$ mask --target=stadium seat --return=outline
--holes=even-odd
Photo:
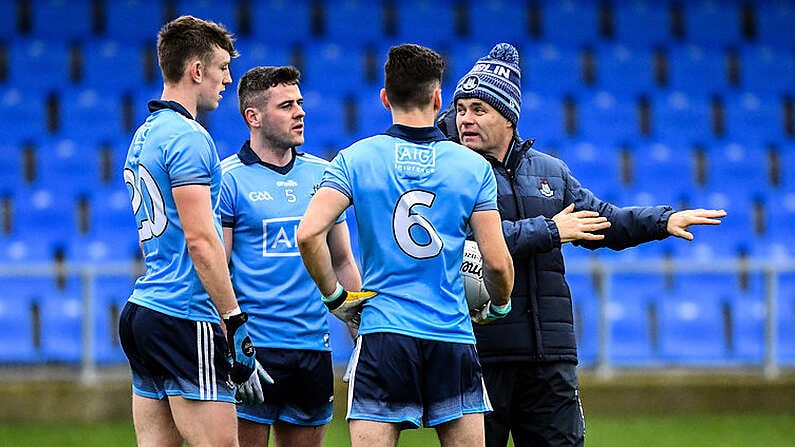
[[[670,46],[668,53],[669,75],[669,84],[672,89],[685,91],[694,94],[705,94],[721,93],[729,89],[729,85],[726,54],[723,49],[711,48],[689,43]]]
[[[610,296],[608,300],[607,316],[610,330],[610,341],[609,350],[611,363],[621,366],[649,366],[655,362],[657,343],[657,320],[658,300],[663,291],[662,274],[636,274],[624,273],[613,275],[610,279]]]
[[[37,292],[40,288],[40,280],[30,277],[2,277],[3,286],[0,290],[0,324],[4,328],[0,333],[0,364],[28,363],[37,362],[40,358],[37,342],[37,335],[34,320],[34,305],[38,305],[40,297]]]
[[[124,127],[120,93],[116,90],[104,91],[98,88],[90,87],[86,88],[69,88],[64,90],[60,96],[63,106],[60,111],[61,123],[59,135],[80,141],[90,147],[96,146],[102,141],[116,138],[120,135],[128,133]]]
[[[612,152],[606,155],[597,144],[587,141],[579,141],[573,140],[560,146],[560,158],[565,161],[574,177],[586,188],[590,189],[597,197],[608,200],[618,192],[620,186],[619,165],[618,153]]]
[[[59,246],[67,235],[74,234],[77,230],[77,215],[75,207],[75,198],[69,193],[63,193],[57,186],[49,188],[42,187],[19,189],[13,198],[13,208],[14,218],[12,223],[14,237],[20,238],[20,242],[26,243],[33,253],[47,252],[53,250]]]
[[[725,1],[718,2],[713,0],[701,0],[697,1],[690,1],[683,5],[685,38],[689,42],[711,48],[723,48],[729,45],[736,45],[742,40],[740,34],[740,15],[739,2]]]
[[[352,143],[356,139],[364,138],[382,133],[391,125],[391,114],[383,105],[377,92],[371,91],[365,91],[356,96],[357,109],[358,113],[358,127],[354,132],[353,138],[348,144]]]
[[[32,14],[32,33],[42,39],[67,41],[84,38],[92,34],[92,13],[93,9],[91,0],[32,0],[31,10]]]
[[[470,1],[467,8],[469,15],[469,31],[468,38],[474,42],[481,42],[492,45],[501,42],[507,42],[520,47],[529,37],[528,29],[529,17],[529,2],[525,3],[506,0],[482,0],[480,1]],[[499,24],[499,26],[493,26],[489,24]]]
[[[795,191],[795,142],[782,144],[778,153],[779,159],[780,177],[781,181],[780,188],[783,191]]]
[[[0,87],[0,133],[8,138],[5,142],[12,144],[19,144],[39,138],[47,134],[45,106],[45,96],[42,92],[17,86]]]
[[[727,216],[721,220],[721,224],[717,227],[707,225],[691,227],[687,230],[694,235],[694,240],[675,254],[685,260],[695,260],[709,263],[716,259],[727,259],[736,256],[744,251],[750,251],[755,237],[753,214],[751,197],[729,192],[706,191],[691,194],[688,198],[691,208],[722,209],[727,210]]]
[[[443,81],[443,99],[445,99],[444,92],[448,92],[451,100],[456,87],[457,82],[469,72],[480,58],[488,55],[494,44],[487,43],[483,42],[479,43],[466,41],[459,41],[445,45],[445,49],[442,53],[446,60],[446,66]],[[520,65],[525,55],[522,48],[518,48],[520,60]],[[385,48],[383,52],[384,58],[386,57],[388,48]],[[527,80],[523,78],[523,83]]]
[[[45,289],[41,305],[41,339],[43,360],[51,362],[78,363],[82,357],[83,339],[82,333],[83,313],[83,307],[82,296],[80,292],[80,281],[76,278],[69,278],[66,286],[63,290],[52,287]]]
[[[685,366],[711,366],[723,364],[728,360],[729,355],[726,343],[725,322],[723,308],[725,289],[736,287],[732,277],[727,275],[719,279],[709,280],[708,275],[682,274],[677,277],[677,287],[675,291],[663,294],[660,300],[660,358],[668,363]]]
[[[340,149],[350,144],[352,140],[345,134],[345,113],[343,105],[343,99],[322,91],[312,90],[303,90],[304,103],[303,108],[306,113],[304,134],[305,138],[305,143],[302,149],[313,154],[321,154],[328,148]]]
[[[776,1],[757,6],[756,10],[757,20],[756,25],[757,39],[759,43],[767,45],[776,46],[782,49],[791,50],[795,44],[795,29],[792,25],[795,21],[795,7],[791,2],[781,1]]]
[[[326,31],[324,40],[332,44],[336,44],[346,48],[366,44],[374,44],[380,41],[384,32],[383,5],[379,2],[374,2],[367,0],[346,0],[346,1],[325,5],[325,25]],[[344,72],[343,66],[336,68]]]
[[[95,324],[94,331],[95,337],[94,341],[95,355],[95,360],[100,363],[122,363],[126,360],[120,344],[118,333],[118,323],[120,314],[133,289],[134,278],[128,275],[108,274],[102,275],[95,276],[94,283]]]
[[[706,186],[711,190],[749,197],[760,197],[766,193],[771,186],[769,179],[767,163],[767,152],[757,143],[744,144],[737,142],[717,143],[709,146],[707,152]]]
[[[117,0],[105,2],[106,14],[106,37],[135,46],[145,43],[154,45],[158,31],[165,22],[163,0]]]
[[[765,237],[771,243],[787,245],[792,253],[793,237],[795,234],[795,193],[791,190],[784,190],[777,193],[770,193],[766,196],[765,219]]]
[[[397,9],[397,31],[394,39],[386,38],[395,42],[411,42],[436,48],[456,40],[455,29],[455,3],[451,0],[406,0],[395,2]],[[470,15],[470,25],[474,25],[472,19]],[[385,60],[386,52],[381,59]]]
[[[635,97],[642,93],[650,93],[656,87],[653,75],[654,68],[652,54],[649,49],[632,47],[630,42],[623,41],[619,43],[610,45],[600,45],[596,47],[596,84],[599,89],[606,90],[617,96],[628,97]]]
[[[13,143],[9,142],[0,142],[0,197],[13,194],[16,189],[22,186],[24,177],[23,174],[22,153],[20,147]]]
[[[691,93],[681,90],[659,90],[650,96],[652,136],[659,141],[683,149],[691,148],[693,144],[708,141],[713,137],[711,112],[709,98],[703,94],[698,92]]]
[[[532,65],[525,65],[536,67],[532,70],[523,70],[523,89],[549,95],[562,97],[567,94],[576,94],[583,88],[583,81],[580,54],[578,50],[551,43],[547,43],[539,45],[534,45],[522,51],[520,57],[526,61],[531,61]]]
[[[787,138],[785,130],[782,97],[775,95],[765,95],[748,92],[733,94],[727,94],[723,96],[724,100],[725,130],[726,138],[743,141],[761,141],[765,142],[783,140]]]
[[[633,141],[639,138],[641,134],[638,118],[638,106],[635,98],[614,94],[608,91],[600,90],[592,93],[583,93],[579,95],[577,103],[578,114],[577,137],[585,140],[598,142],[602,145],[613,145],[628,141]]]
[[[307,60],[312,62],[305,66],[302,76],[302,85],[307,89],[322,91],[327,95],[337,95],[354,94],[365,82],[365,64],[362,47],[353,43],[342,44],[334,42],[324,42],[322,43],[311,43],[304,46]]]
[[[232,72],[233,78],[238,80],[247,71],[256,66],[280,66],[292,64],[289,47],[260,41],[255,38],[241,38],[235,42],[235,47],[240,56],[232,61]]]
[[[307,42],[311,38],[310,31],[310,3],[281,0],[265,0],[252,2],[252,13],[251,22],[253,26],[253,39],[275,46],[286,46]]]
[[[597,360],[599,345],[599,330],[598,326],[600,309],[597,296],[594,290],[590,275],[577,273],[578,274],[568,273],[566,278],[571,294],[573,306],[575,331],[577,342],[579,364],[583,366],[592,366]]]
[[[239,34],[237,17],[238,13],[238,0],[177,0],[177,15],[190,15],[222,24],[229,30],[235,34]],[[252,19],[252,23],[256,26],[256,21]]]
[[[691,149],[687,147],[679,147],[661,142],[653,142],[644,144],[638,144],[630,147],[632,164],[632,176],[631,189],[637,193],[649,194],[650,198],[639,201],[633,200],[625,204],[650,205],[669,204],[674,205],[681,200],[682,195],[691,193],[696,187],[694,161]]]
[[[70,83],[69,47],[66,42],[55,40],[47,40],[37,37],[30,38],[16,38],[11,41],[8,50],[8,82],[15,87],[29,90],[33,93],[43,93],[61,88]]]
[[[0,39],[9,40],[16,35],[18,26],[18,17],[17,10],[18,10],[16,2],[5,1],[7,2],[0,2]]]
[[[777,326],[778,340],[777,347],[778,355],[778,359],[782,364],[790,366],[795,364],[795,276],[792,272],[779,275],[779,299],[777,308],[778,316]]]
[[[37,149],[37,164],[38,170],[35,185],[56,191],[63,197],[76,196],[80,194],[87,194],[100,185],[98,144],[88,139],[84,140],[65,138],[44,139]]]
[[[739,55],[740,59],[740,85],[743,89],[754,93],[766,95],[778,95],[795,90],[795,57],[787,51],[777,47],[766,45],[745,45],[740,47]]]
[[[542,8],[542,17],[543,29],[542,36],[544,40],[571,47],[578,47],[582,45],[591,44],[598,40],[598,11],[596,2],[578,2],[571,0],[566,0],[558,2],[545,2]]]
[[[519,133],[523,138],[538,138],[537,147],[544,152],[545,147],[552,143],[557,143],[566,137],[566,132],[564,124],[564,109],[562,100],[556,96],[538,94],[537,92],[525,90],[522,94],[522,113],[517,125]]]
[[[732,359],[742,364],[762,365],[766,355],[766,322],[767,308],[763,289],[752,293],[734,293],[729,295],[732,321]]]
[[[141,44],[114,39],[95,38],[84,41],[82,48],[83,54],[83,75],[80,85],[87,88],[92,88],[118,96],[123,92],[135,89],[146,82],[145,74],[149,68],[144,68],[144,50],[150,48],[145,48]]]
[[[613,6],[614,41],[635,46],[643,51],[669,43],[672,38],[670,28],[670,15],[667,2],[661,2],[650,0],[617,1]]]

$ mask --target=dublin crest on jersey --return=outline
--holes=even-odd
[[[554,194],[554,190],[552,190],[547,179],[543,179],[541,180],[540,181],[539,191],[543,197],[552,197]]]

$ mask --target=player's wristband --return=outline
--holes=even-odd
[[[499,306],[501,305],[496,305],[492,303],[491,304],[491,308],[492,312],[501,316],[503,316],[510,312],[511,308],[511,301],[509,300],[506,304]]]
[[[330,310],[333,310],[342,305],[347,297],[347,293],[339,282],[337,282],[335,290],[332,294],[323,296],[323,301]]]
[[[226,320],[233,316],[241,314],[242,312],[239,306],[236,306],[235,308],[228,312],[224,313],[221,315],[222,319]]]

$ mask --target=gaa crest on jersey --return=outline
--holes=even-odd
[[[320,188],[320,184],[313,184],[312,191],[310,194],[310,196],[314,196]]]
[[[547,179],[541,179],[540,182],[539,191],[542,196],[547,197],[552,197],[554,194],[554,190],[552,190]]]
[[[462,82],[461,87],[463,91],[467,92],[471,91],[475,89],[479,86],[479,80],[477,76],[473,75],[472,75],[468,77]]]

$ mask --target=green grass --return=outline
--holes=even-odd
[[[654,447],[707,446],[738,447],[743,446],[790,447],[795,436],[795,415],[681,415],[659,416],[601,416],[587,417],[587,447],[616,447],[633,446]],[[135,446],[135,440],[131,421],[96,424],[42,423],[0,423],[0,447],[28,447],[51,446],[68,447]],[[421,447],[439,445],[434,431],[429,429],[403,431],[398,445],[402,447]],[[329,447],[346,446],[350,444],[346,424],[339,418],[329,426],[325,445]]]

